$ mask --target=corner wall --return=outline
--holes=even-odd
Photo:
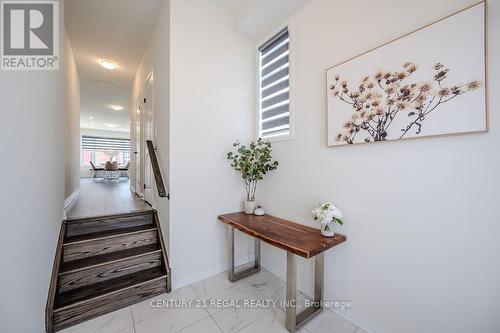
[[[131,131],[130,133],[132,150],[134,151],[136,146],[136,142],[141,139],[136,137],[136,125],[140,122],[140,118],[136,112],[137,108],[137,102],[141,99],[141,94],[149,74],[153,71],[154,119],[154,124],[156,128],[156,135],[153,141],[157,147],[157,155],[165,185],[168,189],[170,182],[170,105],[170,0],[164,0],[163,5],[157,15],[155,26],[135,77],[132,88],[131,99]],[[168,247],[169,241],[170,201],[165,198],[160,198],[155,186],[153,194],[162,227],[163,235]],[[131,186],[135,186],[136,182],[136,157],[132,154],[130,174]]]
[[[64,64],[66,60],[64,42],[63,2],[60,2],[60,57],[62,61],[59,71],[0,71],[0,94],[2,118],[0,125],[1,156],[0,171],[2,175],[2,191],[0,195],[0,219],[2,227],[0,234],[0,258],[2,266],[0,277],[0,332],[44,332],[45,322],[44,313],[55,250],[63,214],[63,205],[65,197],[64,173],[65,157]]]
[[[339,312],[370,332],[499,332],[500,324],[498,314],[500,290],[500,267],[498,263],[500,224],[499,197],[500,179],[500,119],[498,112],[500,105],[500,0],[490,0],[488,5],[489,83],[490,131],[486,134],[430,138],[389,143],[330,148],[326,147],[326,104],[325,69],[347,59],[473,4],[475,0],[369,1],[345,1],[315,0],[299,11],[291,20],[294,58],[295,139],[273,144],[274,157],[280,162],[279,169],[264,180],[258,198],[269,213],[314,226],[310,211],[319,202],[329,200],[336,202],[344,211],[346,224],[339,231],[348,235],[348,242],[327,253],[325,257],[325,287],[327,300],[351,300],[353,311]],[[286,258],[283,252],[263,245],[263,265],[284,278]],[[312,264],[299,260],[299,287],[310,293],[312,285]]]
[[[197,0],[171,0],[171,127],[171,211],[170,230],[173,285],[177,287],[191,283],[221,272],[227,269],[227,229],[217,218],[219,214],[241,210],[244,186],[238,174],[230,168],[225,153],[232,148],[232,143],[239,139],[244,143],[250,138],[253,126],[254,63],[253,42],[235,31],[234,24],[234,14],[227,6],[217,1]],[[252,251],[252,241],[243,242],[243,237],[238,237],[238,256],[245,259]]]
[[[77,69],[73,52],[69,38],[65,30],[64,33],[65,41],[64,48],[65,56],[64,75],[65,85],[64,83],[65,113],[65,160],[65,198],[67,202],[74,198],[78,194],[80,185],[80,94],[80,83],[79,74]]]

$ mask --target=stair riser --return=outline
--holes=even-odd
[[[105,281],[122,276],[148,269],[161,266],[162,255],[160,251],[130,258],[129,258],[111,263],[67,273],[59,275],[59,292],[65,292],[74,289],[87,286]]]
[[[54,314],[54,326],[56,331],[61,330],[65,328],[93,318],[122,308],[141,301],[166,292],[166,278],[160,278],[162,279],[147,282],[139,286],[137,286],[109,295],[75,304],[55,311]]]
[[[114,237],[83,242],[64,244],[63,247],[63,261],[66,262],[114,252],[157,243],[157,230],[151,230],[130,234],[126,234]]]
[[[144,225],[153,225],[153,214],[144,214],[146,215],[128,216],[121,216],[99,219],[98,220],[94,219],[85,220],[69,221],[67,223],[66,236],[70,237],[73,236],[82,235],[99,232],[119,229],[122,228],[132,227]]]

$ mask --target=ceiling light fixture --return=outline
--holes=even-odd
[[[116,111],[120,111],[123,110],[123,106],[117,105],[110,105],[109,107],[114,110]]]
[[[89,116],[89,119],[92,120],[93,118],[93,116]]]
[[[114,124],[110,124],[108,123],[103,125],[107,126],[105,127],[114,128],[118,126],[119,125]]]
[[[117,68],[118,67],[117,64],[109,60],[103,59],[101,59],[98,61],[100,65],[104,68],[109,70],[113,70]]]

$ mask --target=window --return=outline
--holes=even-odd
[[[260,57],[259,68],[259,128],[259,136],[264,138],[284,137],[290,135],[290,77],[289,34],[288,27],[286,27],[262,45],[259,48]]]
[[[117,161],[118,164],[125,164],[130,162],[130,139],[111,138],[88,136],[82,135],[82,163],[89,166],[89,161],[91,161],[97,166],[105,163],[108,161]]]

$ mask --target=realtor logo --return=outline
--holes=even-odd
[[[57,1],[39,1],[35,2],[19,1],[1,1],[1,63],[0,68],[4,70],[58,70],[59,60],[58,54],[59,50],[59,10]]]

